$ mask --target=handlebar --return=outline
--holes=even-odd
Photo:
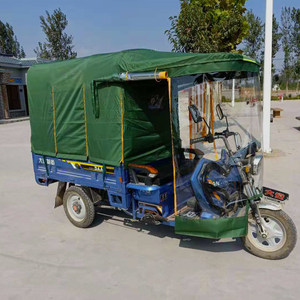
[[[194,144],[200,142],[206,141],[206,137],[207,136],[193,139],[190,140],[190,144]]]
[[[231,132],[227,130],[222,131],[224,132],[215,132],[214,135],[210,134],[206,135],[206,136],[193,139],[190,140],[190,144],[194,144],[200,142],[207,142],[212,143],[217,139],[222,139],[230,155],[233,155],[233,153],[229,144],[227,140],[228,137],[232,136],[236,136],[236,134],[235,132]],[[238,146],[237,147],[238,149]]]
[[[200,142],[206,141],[210,143],[213,143],[214,139],[216,139],[216,137],[211,134],[210,134],[206,135],[206,136],[193,139],[190,140],[190,143],[193,144]]]
[[[226,138],[232,136],[236,135],[236,133],[234,132],[232,132],[225,130],[222,132],[215,132],[214,135],[217,136],[225,136]]]
[[[215,132],[214,135],[210,134],[206,135],[206,136],[193,139],[190,140],[190,143],[193,144],[200,142],[206,142],[204,141],[211,143],[216,139],[222,138],[223,139],[224,137],[227,138],[231,136],[237,135],[236,134],[235,132],[231,132],[224,130],[226,131],[220,132]]]

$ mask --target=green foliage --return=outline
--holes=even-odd
[[[5,25],[0,19],[0,52],[6,54],[12,54],[16,57],[19,58],[23,58],[25,57],[25,53],[23,47],[21,47],[19,43],[11,25],[7,23]]]
[[[246,19],[249,25],[249,29],[248,33],[244,39],[243,42],[244,46],[243,50],[244,54],[245,54],[257,60],[257,61],[261,61],[262,59],[262,49],[264,37],[264,25],[263,25],[261,20],[259,17],[255,16],[252,10],[251,10],[246,13]]]
[[[295,57],[295,62],[294,67],[295,75],[296,79],[300,80],[300,9],[293,8],[292,10],[291,17],[293,25],[292,26],[291,38],[293,49],[293,50]]]
[[[300,9],[286,7],[282,9],[281,18],[281,30],[283,35],[282,40],[282,46],[284,54],[284,65],[282,73],[282,77],[286,84],[286,90],[288,90],[288,86],[290,81],[292,80],[297,83],[297,90],[300,77],[300,15]]]
[[[73,39],[72,35],[68,35],[63,31],[67,28],[68,22],[66,16],[60,9],[55,9],[51,16],[47,10],[46,13],[46,17],[40,15],[40,21],[42,29],[46,36],[46,42],[43,43],[39,42],[38,47],[34,50],[38,57],[53,60],[65,60],[69,59],[76,58],[77,54],[75,51],[73,51],[74,46],[72,45]]]
[[[180,52],[197,52],[201,53],[218,52],[226,52],[235,51],[237,46],[242,40],[247,33],[249,27],[246,18],[244,14],[246,10],[245,5],[246,0],[180,0],[181,4],[181,10],[178,16],[170,17],[171,25],[170,29],[166,30],[165,33],[173,47],[173,51]]]
[[[265,30],[264,25],[259,17],[255,16],[252,11],[248,11],[246,15],[247,20],[249,25],[248,35],[244,38],[243,42],[244,48],[242,49],[245,54],[255,59],[261,63],[261,67],[263,72],[264,50],[264,44],[265,38],[264,40]],[[280,42],[282,35],[279,29],[279,24],[275,16],[273,14],[273,21],[272,19],[273,24],[272,29],[272,59],[273,61],[280,48]],[[275,68],[272,62],[272,72],[275,73]]]
[[[282,72],[280,75],[275,76],[279,78],[275,81],[279,83],[282,87],[284,82],[288,91],[289,82],[291,87],[295,81],[297,82],[300,76],[300,30],[300,9],[286,7],[282,9],[281,18],[281,27],[273,14],[272,41],[272,57],[273,61],[280,48],[281,44],[284,55],[284,64]],[[246,16],[249,26],[249,30],[248,34],[243,41],[244,48],[242,49],[245,54],[261,62],[261,69],[263,72],[264,50],[264,27],[260,18],[254,15],[252,11],[248,11]],[[272,66],[272,72],[275,73],[275,68],[273,63]]]
[[[272,31],[272,58],[274,59],[280,48],[280,42],[282,37],[282,33],[280,31],[279,24],[276,18],[273,13]]]
[[[286,95],[285,93],[283,96],[284,100],[299,100],[300,96],[299,98],[299,95],[295,96],[293,96],[290,94]],[[274,101],[281,101],[281,100],[280,96],[271,96],[271,100]]]
[[[287,83],[287,85],[292,75],[293,69],[293,63],[292,54],[293,50],[292,43],[292,37],[291,33],[292,29],[291,8],[289,7],[285,7],[282,9],[281,18],[281,31],[283,36],[282,39],[282,44],[284,55],[284,63],[283,76],[284,76]]]

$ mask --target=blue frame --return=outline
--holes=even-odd
[[[34,171],[36,182],[40,185],[47,186],[57,181],[66,182],[107,191],[109,201],[111,206],[126,210],[132,213],[133,219],[142,218],[146,212],[152,211],[158,213],[164,218],[166,218],[174,213],[174,195],[173,182],[160,186],[148,186],[130,183],[128,171],[121,165],[117,167],[94,163],[89,161],[83,161],[59,159],[54,157],[40,155],[32,153]],[[174,226],[174,222],[163,222],[169,225]]]
[[[158,213],[162,218],[166,218],[174,214],[174,189],[173,180],[166,184],[160,186],[156,185],[148,186],[141,184],[130,183],[128,171],[122,164],[119,166],[109,166],[88,161],[66,160],[53,157],[40,155],[32,153],[33,163],[36,183],[46,186],[57,181],[66,182],[107,191],[109,202],[111,206],[126,210],[132,214],[133,219],[140,219],[148,212]],[[204,193],[202,185],[202,173],[207,163],[212,161],[204,158],[201,158],[193,172],[180,178],[180,183],[176,182],[176,193],[183,199],[180,204],[177,204],[177,209],[183,207],[190,198],[195,196],[202,208],[200,219],[219,218],[218,212],[211,206]],[[232,158],[229,158],[227,153],[224,149],[220,160],[215,162],[221,166],[230,164],[232,167],[226,178],[221,178],[219,174],[211,174],[209,180],[218,183],[218,185],[233,183],[237,185],[242,185],[242,180],[238,170]],[[248,153],[250,145],[236,152],[234,157],[243,157]],[[163,221],[162,223],[167,225],[174,226],[174,221]]]
[[[46,156],[40,155],[32,153],[33,163],[36,182],[40,185],[46,186],[57,181],[66,182],[107,191],[108,195],[108,199],[111,206],[126,210],[132,214],[133,219],[142,219],[147,212],[158,213],[161,217],[166,218],[174,214],[174,191],[173,180],[170,182],[161,186],[156,185],[148,186],[141,184],[130,183],[128,171],[122,164],[119,166],[109,166],[88,161],[67,160]],[[198,163],[193,173],[180,178],[180,184],[177,184],[176,189],[177,196],[181,194],[182,202],[177,205],[177,209],[183,207],[190,198],[195,196],[201,205],[202,211],[200,217],[204,219],[213,218],[218,218],[219,214],[215,209],[211,207],[204,193],[201,182],[202,171],[210,160],[202,158]],[[238,171],[233,163],[233,167],[229,174],[226,178],[226,182],[235,182],[241,185],[241,179]],[[221,165],[227,163],[228,158],[225,151],[222,151],[222,156],[220,160],[215,162]],[[175,225],[175,221],[164,221],[161,223],[171,226]],[[215,182],[220,179],[217,175],[213,175],[208,178]],[[243,153],[244,149],[239,152]]]

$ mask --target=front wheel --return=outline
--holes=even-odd
[[[265,229],[267,236],[263,238],[258,229],[256,222],[251,214],[249,214],[248,230],[248,234],[243,239],[244,245],[248,251],[257,256],[262,258],[275,260],[278,259],[282,259],[288,256],[296,245],[297,237],[297,231],[294,223],[290,217],[282,210],[275,211],[266,209],[260,209],[260,213],[262,218],[263,225]]]

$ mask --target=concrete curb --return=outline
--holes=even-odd
[[[12,123],[18,122],[27,121],[29,120],[29,116],[27,117],[14,118],[10,119],[4,119],[0,120],[0,125],[2,125]]]

